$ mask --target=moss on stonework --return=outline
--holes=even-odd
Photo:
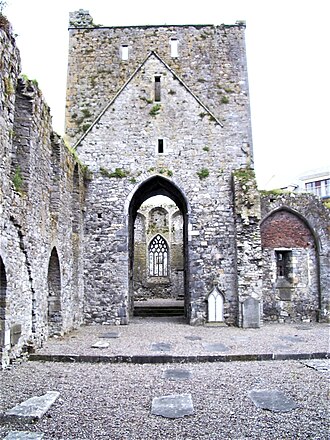
[[[116,169],[112,172],[109,172],[109,171],[102,167],[100,167],[100,172],[102,176],[110,178],[123,178],[128,176],[129,174],[129,172],[125,170],[118,168],[114,168]]]
[[[12,180],[15,190],[15,191],[20,192],[21,192],[22,187],[23,183],[23,179],[21,171],[21,168],[18,166],[15,170]]]
[[[149,114],[154,117],[158,114],[161,108],[161,105],[159,104],[155,104],[150,111]]]
[[[198,177],[202,180],[203,179],[207,178],[209,175],[209,170],[206,168],[202,168],[201,170],[197,172]]]
[[[279,189],[275,189],[271,190],[260,190],[260,194],[263,196],[275,196],[279,195],[286,194],[290,193],[290,191]]]
[[[249,168],[240,168],[242,169],[238,169],[233,172],[233,176],[242,184],[246,184],[251,181],[254,181],[255,179],[255,173],[253,169]]]
[[[11,80],[10,78],[5,77],[4,80],[4,86],[6,96],[14,94],[15,91]]]

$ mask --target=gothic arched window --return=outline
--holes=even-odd
[[[149,248],[149,276],[167,276],[168,272],[168,246],[165,240],[161,235],[157,234],[150,243]]]

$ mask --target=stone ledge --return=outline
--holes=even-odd
[[[60,355],[44,354],[29,354],[29,361],[54,362],[63,362],[98,363],[102,362],[107,363],[121,363],[144,364],[186,363],[224,362],[246,362],[250,361],[299,360],[322,359],[326,359],[330,358],[330,353],[326,352],[317,352],[313,353],[281,353],[277,354],[273,353],[255,354],[237,354],[215,355],[158,355],[118,355],[114,356],[110,355],[69,355],[64,354]]]

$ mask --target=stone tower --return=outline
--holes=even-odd
[[[143,202],[155,195],[167,196],[175,203],[183,218],[183,278],[186,317],[192,325],[208,321],[208,298],[211,292],[217,297],[221,294],[221,319],[227,323],[244,325],[242,303],[249,297],[252,303],[248,325],[259,325],[261,290],[261,250],[258,223],[260,216],[260,203],[254,180],[247,73],[244,39],[245,25],[241,23],[230,25],[102,27],[94,25],[89,12],[81,10],[70,15],[70,42],[67,95],[66,134],[74,145],[81,161],[88,166],[91,176],[86,196],[85,229],[85,272],[86,322],[127,323],[134,307],[133,293],[134,225],[138,210]],[[244,261],[244,268],[237,269],[237,261]],[[253,248],[253,261],[247,257]]]

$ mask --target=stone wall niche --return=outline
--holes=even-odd
[[[264,299],[264,319],[269,321],[288,322],[307,322],[316,320],[319,308],[318,262],[317,247],[313,234],[307,223],[298,214],[283,208],[272,213],[264,219],[261,225],[261,234],[265,269],[263,275]]]
[[[59,260],[56,248],[54,247],[52,251],[49,263],[48,272],[48,318],[49,336],[60,335],[62,330],[62,322],[61,299],[61,277]]]

